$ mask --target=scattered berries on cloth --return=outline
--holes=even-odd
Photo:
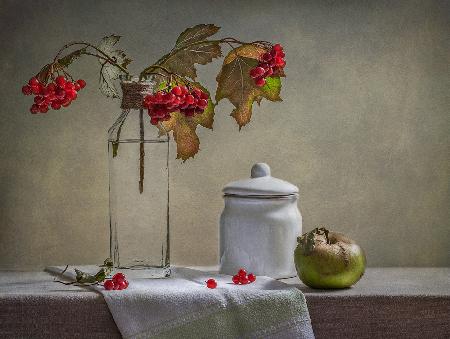
[[[112,278],[112,279],[105,280],[104,284],[104,288],[107,290],[121,290],[125,289],[129,286],[129,282],[126,280],[126,276],[122,273],[120,272],[115,274]]]
[[[247,274],[247,272],[245,269],[241,268],[242,269],[239,269],[238,273],[232,277],[232,282],[237,285],[244,285],[255,282],[256,280],[256,276],[252,273]]]

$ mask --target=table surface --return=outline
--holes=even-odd
[[[359,282],[351,288],[336,290],[322,290],[312,289],[304,285],[297,277],[280,280],[298,288],[307,296],[323,297],[330,296],[338,297],[344,296],[450,296],[450,268],[440,267],[436,268],[368,268]],[[98,296],[96,292],[82,287],[68,286],[53,282],[53,276],[46,272],[40,272],[0,271],[0,298],[16,295],[46,295],[50,296],[79,294],[85,297],[89,295]],[[190,267],[206,271],[216,272],[216,267]],[[130,277],[139,277],[139,270],[132,274],[126,273]]]
[[[450,331],[450,268],[368,268],[360,281],[352,288],[337,290],[314,290],[301,283],[298,278],[283,279],[283,281],[300,289],[305,295],[316,339],[325,338],[447,338]],[[60,284],[53,281],[54,277],[47,272],[34,272],[0,271],[0,338],[99,338],[120,338],[120,334],[101,294],[87,288]],[[143,275],[142,271],[125,272],[130,279]],[[194,267],[204,271],[216,272],[216,267]]]

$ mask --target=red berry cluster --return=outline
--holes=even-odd
[[[166,121],[170,119],[170,113],[177,111],[179,111],[187,117],[191,117],[196,114],[200,114],[204,112],[204,110],[208,104],[209,95],[198,88],[189,89],[183,85],[181,86],[176,86],[167,91],[162,90],[150,95],[147,95],[144,99],[143,106],[148,109],[148,114],[151,118],[151,124],[156,125],[161,121]]]
[[[77,92],[86,86],[86,82],[81,79],[74,82],[69,81],[63,76],[58,76],[54,81],[46,85],[42,83],[35,77],[31,78],[28,83],[22,87],[22,93],[25,95],[35,95],[34,102],[29,111],[34,114],[39,113],[46,113],[50,107],[55,110],[59,110],[60,108],[69,106],[71,102],[77,98]]]
[[[247,273],[245,269],[241,268],[236,275],[235,274],[232,278],[233,283],[236,284],[244,285],[246,284],[253,283],[255,280],[256,282],[256,276],[252,273],[247,274]]]
[[[265,78],[272,76],[273,74],[277,75],[277,73],[283,69],[286,63],[284,59],[285,55],[283,51],[283,47],[279,44],[275,44],[270,51],[263,54],[260,58],[258,65],[250,70],[250,75],[254,80],[256,86],[260,87],[264,86],[266,82]]]
[[[121,290],[125,289],[129,286],[129,282],[127,281],[125,276],[124,274],[119,272],[114,275],[112,279],[108,280],[105,280],[104,284],[104,288],[107,290]]]

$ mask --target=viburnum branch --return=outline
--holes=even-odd
[[[157,80],[163,82],[153,89],[153,93],[143,98],[142,106],[147,109],[151,125],[164,125],[167,134],[172,131],[177,145],[177,157],[184,161],[198,153],[200,143],[196,130],[198,126],[212,128],[214,120],[214,109],[220,100],[227,99],[235,106],[231,114],[241,128],[250,122],[253,102],[260,103],[263,98],[272,101],[280,101],[281,79],[284,75],[285,54],[281,45],[262,40],[247,42],[231,37],[208,40],[220,29],[214,24],[200,24],[188,28],[180,34],[173,48],[154,63],[139,73],[139,81],[143,80],[145,76],[155,75]],[[123,51],[114,47],[119,40],[120,36],[112,34],[103,38],[98,46],[82,41],[73,41],[60,48],[51,63],[45,65],[37,75],[33,77],[21,88],[24,95],[34,95],[34,103],[30,108],[31,113],[46,113],[49,109],[58,110],[62,107],[66,107],[77,98],[77,92],[87,85],[83,79],[74,80],[67,70],[68,66],[82,55],[88,55],[96,58],[100,63],[100,90],[106,96],[116,98],[120,96],[115,85],[122,74],[128,75],[127,79],[133,79],[126,68],[131,61]],[[232,49],[227,54],[216,78],[217,88],[213,102],[209,91],[198,82],[196,65],[205,65],[222,56],[222,44]],[[116,156],[119,139],[114,146]],[[143,187],[143,176],[139,185]]]

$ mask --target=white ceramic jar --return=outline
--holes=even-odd
[[[250,179],[241,180],[230,183],[223,188],[225,207],[220,218],[220,272],[225,274],[234,275],[241,266],[254,274],[269,276],[277,279],[297,276],[294,264],[294,252],[297,243],[296,238],[301,235],[302,227],[302,218],[297,206],[298,196],[298,187],[283,180],[271,177],[270,168],[266,163],[257,163],[252,167]]]

